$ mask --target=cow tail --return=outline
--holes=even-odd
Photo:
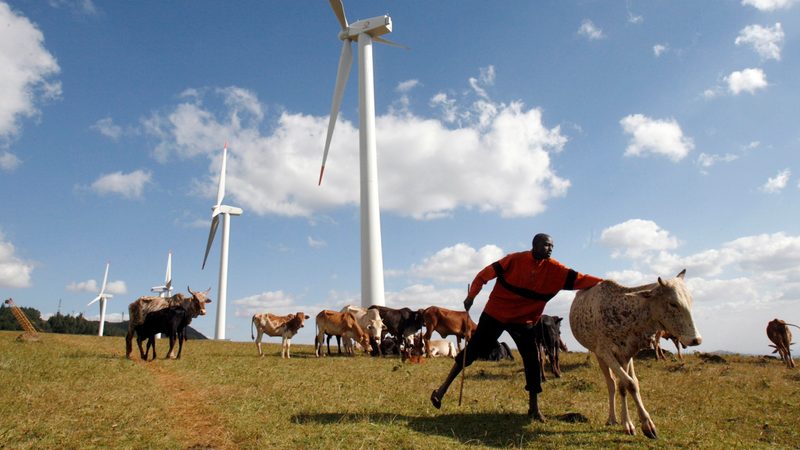
[[[788,323],[787,323],[784,325],[791,326],[792,326],[796,328],[800,329],[800,326]]]
[[[254,331],[254,323],[256,318],[255,314],[254,314],[251,320],[251,339],[254,340],[255,340]]]

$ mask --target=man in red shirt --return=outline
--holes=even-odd
[[[467,367],[480,355],[487,354],[504,330],[512,337],[523,360],[526,380],[525,389],[529,391],[529,406],[528,415],[537,420],[544,421],[544,417],[539,410],[537,396],[542,391],[541,385],[539,355],[534,340],[534,324],[540,320],[546,303],[562,289],[572,290],[589,288],[604,280],[597,277],[578,273],[550,257],[553,247],[552,238],[546,234],[536,234],[533,239],[531,251],[512,253],[481,270],[474,279],[464,303],[465,309],[469,310],[484,284],[493,279],[497,280],[478,323],[477,329],[465,347]],[[440,408],[442,399],[452,382],[462,370],[463,354],[459,353],[449,374],[440,387],[432,392],[431,401],[434,407]]]

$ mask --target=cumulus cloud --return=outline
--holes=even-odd
[[[787,9],[797,2],[797,0],[742,0],[741,5],[747,5],[752,6],[762,11],[772,11],[780,9]]]
[[[7,172],[11,172],[18,168],[22,161],[15,155],[9,152],[3,152],[0,156],[0,169]]]
[[[123,129],[118,125],[114,123],[112,118],[108,117],[99,120],[93,124],[90,128],[111,139],[116,141],[121,137],[123,133]]]
[[[631,219],[625,222],[606,228],[601,234],[600,243],[612,249],[612,257],[616,258],[622,256],[633,259],[638,259],[650,253],[677,248],[679,241],[667,231],[662,229],[654,221],[639,219]]]
[[[665,44],[655,44],[652,49],[655,56],[658,57],[660,56],[668,50],[668,46]]]
[[[590,19],[586,19],[582,21],[580,28],[579,26],[578,34],[585,37],[590,40],[597,40],[606,38],[603,32],[599,27],[597,27]]]
[[[33,263],[25,261],[17,256],[15,246],[7,240],[4,234],[0,230],[0,287],[7,288],[23,288],[31,286],[31,275],[34,266]]]
[[[398,84],[396,88],[397,91],[403,93],[407,92],[419,85],[419,80],[415,79],[411,79],[398,83]]]
[[[424,259],[421,263],[412,265],[408,275],[418,278],[423,278],[443,282],[470,282],[481,269],[503,257],[504,253],[502,249],[494,245],[486,245],[477,250],[463,242],[440,250],[434,254]]]
[[[96,294],[100,292],[100,282],[94,279],[89,279],[89,280],[77,282],[72,282],[66,286],[66,290],[73,292],[86,292]],[[125,282],[121,280],[107,282],[106,289],[106,293],[114,295],[122,295],[127,293],[127,287]]]
[[[269,291],[235,300],[232,302],[235,306],[235,316],[240,317],[250,317],[257,313],[269,312],[274,314],[283,315],[297,312],[294,297],[280,290],[276,291]]]
[[[3,2],[0,6],[0,56],[0,88],[3,98],[0,102],[0,143],[9,140],[20,131],[20,118],[36,116],[39,112],[38,105],[44,101],[59,97],[61,92],[61,83],[51,77],[59,73],[60,69],[55,59],[44,46],[44,36],[40,30],[25,17],[12,10],[8,4]]]
[[[625,151],[625,156],[642,156],[649,154],[663,155],[676,162],[684,158],[695,147],[692,138],[684,136],[679,124],[673,119],[663,120],[653,119],[640,114],[625,116],[620,122],[624,132],[631,135],[631,139]]]
[[[787,168],[780,172],[774,177],[770,177],[765,184],[761,186],[761,190],[766,193],[778,193],[782,191],[787,185],[789,181],[791,175],[791,171]]]
[[[765,73],[759,68],[749,68],[741,71],[735,71],[726,77],[725,78],[729,90],[733,95],[737,95],[743,92],[747,92],[753,94],[757,90],[766,88],[768,84]]]
[[[527,107],[520,102],[502,103],[490,100],[483,88],[494,81],[494,68],[484,68],[474,82],[473,101],[440,96],[437,104],[448,103],[456,120],[428,118],[409,112],[397,113],[392,110],[376,117],[381,210],[418,219],[433,219],[450,215],[458,208],[497,213],[504,217],[532,216],[544,211],[549,200],[566,194],[571,182],[558,176],[551,165],[551,157],[562,150],[566,141],[558,126],[551,128],[545,126],[541,110]],[[219,149],[209,144],[226,137],[229,143],[227,188],[230,196],[249,211],[260,214],[309,217],[336,208],[357,206],[359,201],[358,131],[353,123],[340,116],[334,134],[322,187],[316,185],[328,118],[284,111],[268,121],[273,127],[267,134],[262,131],[263,117],[255,113],[255,94],[248,96],[252,101],[248,120],[234,120],[243,113],[240,105],[222,101],[227,106],[220,110],[205,106],[204,100],[230,96],[230,90],[197,90],[168,112],[155,114],[142,121],[148,134],[160,140],[154,151],[162,160],[172,155],[184,158],[205,156],[212,160],[208,175],[202,182],[204,195],[213,196],[216,189]]]
[[[739,155],[729,153],[723,154],[713,154],[701,153],[697,159],[697,164],[704,170],[709,168],[719,163],[725,163],[734,161],[739,159]]]
[[[742,29],[735,41],[735,45],[751,45],[758,54],[765,60],[772,59],[777,60],[781,60],[781,49],[784,39],[784,33],[780,23],[776,23],[773,27],[763,27],[759,25],[750,25]]]
[[[315,239],[310,236],[308,236],[307,241],[310,248],[319,248],[326,247],[327,243],[323,240],[319,240]]]
[[[103,195],[115,194],[130,199],[136,199],[141,198],[145,185],[151,182],[152,172],[141,170],[137,170],[127,174],[120,171],[107,174],[101,176],[90,185],[91,189],[98,194]]]

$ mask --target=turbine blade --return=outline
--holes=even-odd
[[[343,4],[341,0],[328,0],[342,28],[342,30],[346,30],[348,28],[348,24],[344,10]]]
[[[218,188],[216,206],[221,205],[225,195],[225,181],[226,173],[227,151],[227,144],[226,142],[223,151],[223,155],[220,173]]]
[[[99,294],[98,296],[93,299],[92,301],[87,304],[87,307],[94,303],[98,301],[102,298]]]
[[[379,36],[375,36],[377,37],[372,37],[372,40],[375,41],[400,48],[408,50],[410,49],[409,47],[389,40]]]
[[[320,174],[318,185],[321,185],[323,173],[329,150],[333,132],[344,93],[344,91],[352,65],[352,49],[350,41],[344,40],[338,68],[336,83],[332,101],[332,105],[330,115]]]
[[[218,225],[219,221],[219,216],[214,216],[212,219],[211,226],[204,258],[201,270],[204,269],[207,259],[209,253],[213,242]]]
[[[102,286],[100,291],[100,295],[102,295],[105,291],[107,285],[107,281],[110,263],[107,263],[106,267],[103,281]]]
[[[167,266],[166,268],[165,281],[166,286],[168,287],[171,285],[172,279],[171,270],[172,252],[170,251],[168,255]]]

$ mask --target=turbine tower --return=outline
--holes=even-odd
[[[380,36],[391,32],[392,27],[391,18],[387,15],[357,21],[352,24],[348,24],[341,0],[328,0],[341,26],[341,31],[338,36],[343,42],[338,68],[336,81],[319,179],[321,184],[333,132],[352,64],[352,41],[357,41],[359,61],[359,100],[360,196],[361,256],[361,303],[364,308],[373,305],[385,305],[382,247],[381,238],[376,145],[372,45],[373,41],[403,47]]]
[[[169,251],[168,255],[165,278],[164,285],[152,287],[151,291],[159,294],[160,297],[165,298],[170,296],[173,289],[172,286],[172,275],[171,271],[172,259],[172,251]]]
[[[107,300],[113,297],[113,295],[105,293],[110,263],[107,262],[103,282],[99,294],[92,301],[87,304],[87,307],[94,303],[98,301],[100,302],[100,316],[98,336],[103,336],[106,310],[106,306]]]
[[[220,216],[222,216],[222,234],[219,275],[219,287],[216,323],[215,332],[215,339],[221,340],[225,338],[226,310],[227,283],[228,258],[230,219],[231,216],[240,216],[244,211],[240,208],[221,204],[225,195],[225,184],[227,153],[227,142],[224,147],[218,187],[217,198],[216,204],[212,208],[212,217],[210,231],[202,267],[203,270],[218,227]]]

